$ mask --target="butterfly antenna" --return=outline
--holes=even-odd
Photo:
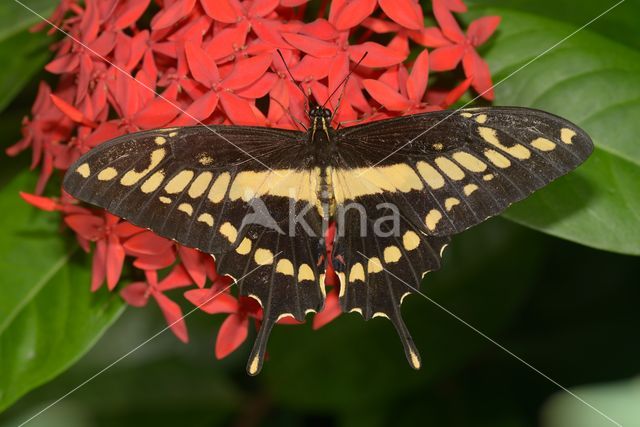
[[[288,73],[290,77],[292,82],[297,86],[302,93],[305,99],[305,106],[308,112],[309,108],[309,98],[305,92],[303,88],[294,78],[280,49],[277,49],[277,51],[282,60],[284,66]]]
[[[326,105],[339,89],[342,88],[342,91],[338,99],[337,105],[333,115],[334,119],[337,115],[337,112],[340,106],[343,97],[346,90],[346,85],[351,75],[358,67],[365,58],[369,52],[365,52],[363,55],[353,68],[343,79],[336,87],[333,91],[328,97],[325,102],[322,106],[324,108]]]
[[[304,123],[298,119],[290,112],[288,108],[283,105],[278,99],[272,97],[270,99],[276,102],[283,110],[287,112],[289,117],[291,118],[293,122],[301,126],[305,131],[308,130]]]

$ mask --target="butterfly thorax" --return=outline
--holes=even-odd
[[[332,180],[331,166],[335,158],[336,150],[336,144],[335,131],[331,126],[331,119],[332,115],[330,110],[318,106],[311,109],[309,114],[312,127],[309,133],[309,143],[313,147],[314,157],[314,161],[318,175],[316,192],[319,204],[318,208],[322,215],[324,221],[327,222],[332,218],[335,213],[336,205]]]

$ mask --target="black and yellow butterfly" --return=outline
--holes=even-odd
[[[337,130],[331,127],[331,112],[319,106],[310,111],[311,128],[306,132],[242,126],[198,126],[146,131],[126,135],[104,143],[83,156],[68,170],[63,188],[76,198],[94,204],[169,239],[214,255],[219,271],[238,280],[239,294],[255,298],[264,309],[264,318],[247,365],[252,376],[261,370],[268,336],[274,324],[285,315],[299,320],[323,307],[325,262],[331,262],[340,279],[340,302],[344,312],[358,312],[366,319],[381,316],[389,318],[400,335],[408,361],[417,370],[421,359],[399,312],[403,298],[416,291],[424,274],[439,268],[442,252],[451,236],[502,212],[505,208],[580,165],[594,149],[589,135],[565,119],[534,109],[499,107],[425,113],[357,125]],[[328,221],[335,221],[337,231],[332,260],[325,260],[325,231]]]

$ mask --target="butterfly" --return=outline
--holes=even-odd
[[[585,162],[594,148],[590,137],[576,125],[560,117],[538,110],[514,107],[493,107],[415,114],[336,129],[331,126],[332,112],[318,105],[309,111],[310,129],[302,131],[258,127],[213,125],[150,130],[121,136],[92,149],[69,168],[62,185],[73,197],[98,206],[154,233],[213,255],[219,272],[235,279],[240,295],[254,298],[263,308],[263,318],[246,369],[253,376],[262,369],[269,334],[277,321],[288,316],[302,322],[308,313],[321,311],[325,298],[325,268],[329,262],[339,277],[339,300],[343,312],[358,312],[367,320],[378,316],[389,318],[399,334],[409,364],[418,370],[422,359],[400,314],[403,298],[417,291],[425,273],[439,269],[443,250],[453,236],[493,216]],[[325,241],[327,224],[336,224],[334,242]],[[333,242],[332,259],[326,259],[326,247]]]

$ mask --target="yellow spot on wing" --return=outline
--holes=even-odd
[[[98,174],[98,180],[103,181],[108,181],[116,177],[118,173],[116,169],[112,167],[108,167],[104,169]]]
[[[415,354],[413,350],[410,350],[410,353],[411,363],[414,369],[420,369],[421,365],[419,357]]]
[[[207,213],[202,213],[204,214],[199,215],[197,219],[200,222],[202,222],[212,227],[214,223],[214,220],[211,214]]]
[[[370,273],[377,273],[382,271],[383,270],[382,265],[380,259],[376,257],[373,257],[368,260],[367,271]]]
[[[200,164],[205,165],[205,166],[210,164],[213,163],[213,158],[210,156],[204,153],[199,156],[198,161]]]
[[[251,363],[249,367],[249,374],[254,375],[257,373],[259,365],[259,356],[255,356]]]
[[[393,263],[398,261],[401,257],[401,252],[397,246],[389,246],[384,249],[383,256],[386,263]]]
[[[432,231],[435,230],[436,227],[438,223],[442,217],[442,213],[438,210],[437,209],[433,209],[426,215],[425,219],[425,223],[428,229]]]
[[[331,173],[334,186],[334,194],[337,203],[342,203],[346,200],[352,200],[360,196],[366,195],[379,194],[385,192],[409,192],[413,190],[419,190],[423,189],[423,183],[412,167],[404,163],[394,164],[394,165],[348,169],[333,169]]]
[[[561,131],[561,141],[566,144],[573,144],[572,140],[576,133],[574,130],[567,128],[563,128]]]
[[[229,173],[225,172],[218,176],[209,191],[208,198],[213,203],[218,203],[223,200],[225,194],[231,178]]]
[[[481,172],[486,171],[487,165],[476,157],[466,152],[461,151],[453,153],[452,157],[465,168],[470,171],[475,172]]]
[[[301,264],[298,271],[298,280],[299,282],[304,281],[313,281],[315,278],[314,273],[311,267],[307,264]]]
[[[80,174],[83,178],[85,178],[89,177],[90,173],[90,168],[88,163],[83,163],[83,164],[79,166],[76,170],[76,172]]]
[[[437,189],[441,188],[445,185],[445,181],[442,175],[433,167],[424,161],[421,161],[417,163],[416,167],[418,171],[428,185],[433,189]]]
[[[226,222],[221,225],[220,229],[220,233],[227,238],[227,239],[230,243],[234,243],[236,241],[237,237],[237,230],[231,223],[227,222]]]
[[[471,118],[473,115],[472,113],[466,112],[462,112],[460,115],[463,117],[467,118]]]
[[[193,208],[190,204],[186,203],[182,203],[178,206],[178,210],[183,212],[190,216],[193,214]]]
[[[252,242],[249,238],[245,237],[240,244],[236,249],[236,252],[241,255],[247,255],[250,251],[252,246]]]
[[[171,203],[171,199],[167,197],[163,196],[160,196],[159,199],[161,203],[167,204]]]
[[[213,175],[211,172],[206,171],[199,174],[196,178],[191,184],[188,191],[188,195],[192,198],[196,198],[202,196],[208,187],[212,179]]]
[[[489,181],[493,179],[494,177],[494,175],[492,174],[487,174],[483,176],[483,180],[485,181]]]
[[[155,138],[154,141],[157,145],[162,145],[166,143],[166,138],[162,137],[163,136],[159,136]]]
[[[174,137],[179,133],[177,132],[173,131],[175,132],[170,132],[168,136],[170,137]]]
[[[443,150],[444,147],[442,143],[435,143],[431,146],[436,150],[439,151]]]
[[[416,249],[420,244],[420,238],[417,233],[416,233],[412,231],[407,231],[403,236],[403,246],[406,250],[410,251]]]
[[[460,200],[456,198],[450,197],[445,200],[445,208],[448,212],[449,211],[455,206],[460,204]]]
[[[487,120],[487,115],[485,114],[479,114],[475,119],[477,123],[484,124]]]
[[[511,166],[510,160],[497,151],[490,149],[484,151],[485,156],[496,166],[500,168],[507,168]]]
[[[460,168],[454,163],[446,157],[437,157],[435,160],[437,166],[449,177],[454,180],[459,180],[463,179],[465,175],[461,168]]]
[[[364,268],[362,264],[358,262],[353,265],[349,273],[349,282],[354,282],[358,280],[364,282],[365,280]]]
[[[522,145],[517,143],[510,147],[505,146],[500,142],[495,129],[486,127],[479,127],[478,130],[481,137],[488,143],[518,159],[523,160],[527,159],[531,156],[530,150]]]
[[[474,184],[468,184],[466,185],[465,185],[463,190],[465,195],[469,196],[470,195],[478,189],[478,186]]]
[[[120,181],[121,185],[130,186],[135,184],[141,179],[149,173],[163,160],[166,155],[166,151],[164,148],[160,148],[153,151],[150,155],[150,162],[148,166],[143,170],[139,172],[132,170],[127,171]]]
[[[294,276],[294,269],[293,265],[290,260],[284,258],[279,260],[276,266],[276,272],[289,276]]]
[[[190,170],[183,170],[173,177],[172,177],[164,188],[166,192],[170,194],[174,194],[179,193],[184,190],[191,181],[194,175],[194,172]]]
[[[273,254],[270,250],[262,248],[260,248],[255,251],[254,257],[254,261],[259,265],[268,265],[273,263]]]
[[[140,188],[143,193],[150,193],[154,191],[159,187],[162,182],[164,178],[164,171],[160,170],[151,175],[149,178],[144,181]]]
[[[550,151],[554,149],[555,149],[556,145],[555,143],[545,138],[541,137],[532,141],[531,144],[534,147],[542,151]]]

